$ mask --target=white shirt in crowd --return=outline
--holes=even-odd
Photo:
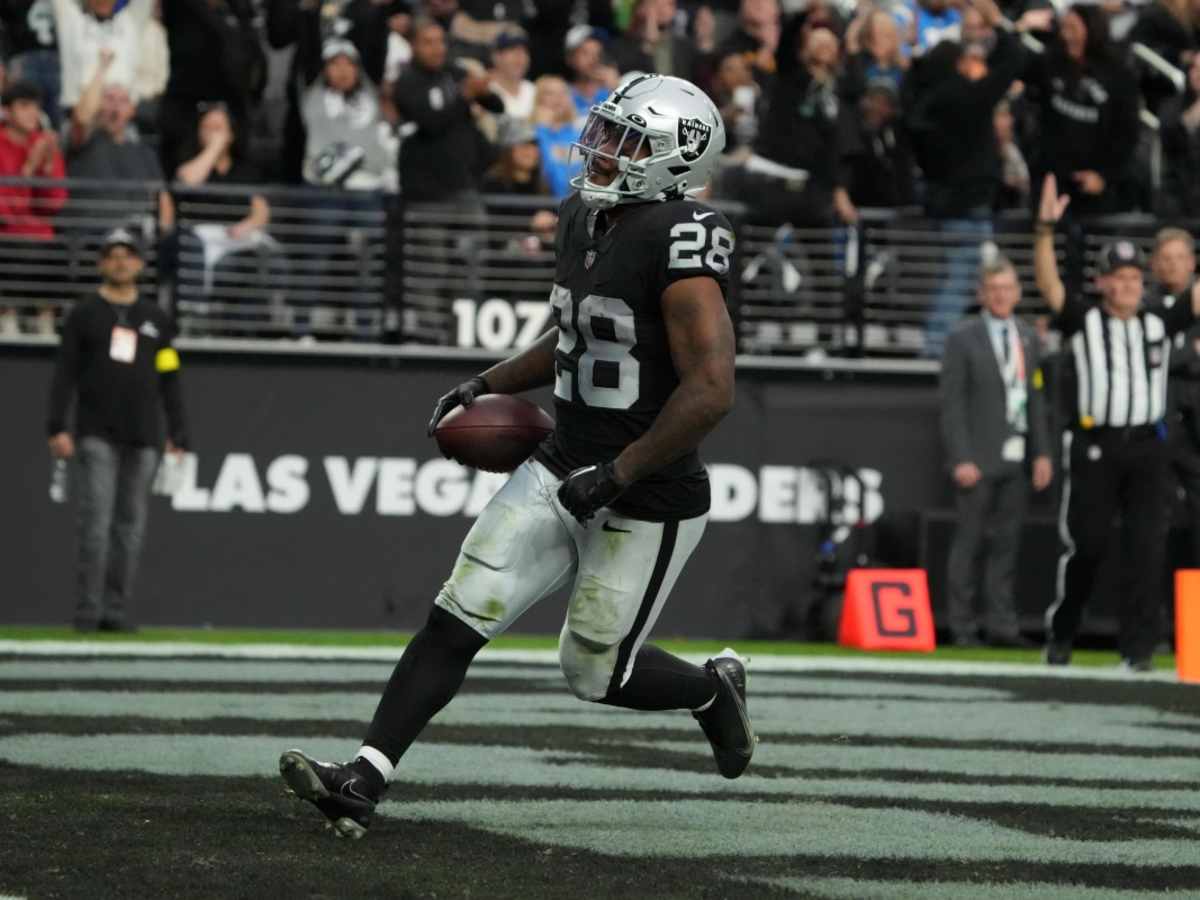
[[[169,76],[169,50],[165,29],[160,22],[152,17],[146,23],[140,46],[140,56],[135,78],[133,95],[142,100],[157,98],[165,91]]]
[[[385,60],[384,81],[388,83],[393,83],[398,79],[402,71],[412,60],[412,51],[410,43],[399,33],[393,31],[389,33]]]
[[[65,109],[73,107],[98,66],[100,50],[106,48],[113,52],[114,58],[106,79],[106,84],[118,84],[127,88],[134,100],[138,100],[136,77],[140,61],[143,32],[152,12],[153,0],[129,0],[128,4],[109,19],[101,21],[84,11],[78,0],[52,0],[57,30],[62,81],[61,104]]]
[[[492,92],[499,96],[504,104],[504,113],[508,116],[528,121],[533,119],[536,90],[533,84],[528,80],[521,80],[516,94],[511,94],[497,82],[493,81],[491,88]]]

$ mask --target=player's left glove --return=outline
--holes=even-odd
[[[619,483],[616,477],[614,465],[610,462],[586,466],[572,471],[561,484],[557,494],[560,503],[582,524],[586,525],[596,511],[610,504],[628,487]]]

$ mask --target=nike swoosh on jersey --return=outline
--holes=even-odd
[[[702,213],[697,212],[693,212],[693,219],[696,221],[700,221],[709,216],[715,214],[711,211]]]
[[[609,521],[605,521],[602,527],[603,531],[628,534],[633,532],[630,530],[617,528],[612,526]]]

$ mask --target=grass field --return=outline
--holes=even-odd
[[[698,727],[687,714],[640,714],[578,702],[566,689],[543,640],[514,638],[476,663],[462,692],[407,755],[368,836],[360,842],[334,841],[313,809],[286,794],[275,770],[278,754],[296,745],[321,758],[344,758],[355,749],[403,636],[166,631],[85,643],[62,631],[4,628],[0,634],[0,894],[24,897],[386,897],[589,898],[710,897],[935,898],[1120,898],[1200,895],[1200,687],[1175,684],[1168,672],[1147,678],[1116,673],[1113,655],[1089,657],[1071,678],[985,650],[893,659],[795,647],[751,648],[750,710],[762,740],[749,773],[733,783],[719,778]],[[675,648],[703,654],[713,646],[688,644]]]

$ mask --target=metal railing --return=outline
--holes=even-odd
[[[18,309],[27,331],[46,331],[70,304],[96,287],[95,254],[104,232],[118,224],[134,227],[144,237],[148,264],[142,285],[174,311],[182,336],[202,339],[388,342],[504,353],[530,341],[548,327],[548,294],[554,275],[553,198],[486,197],[478,207],[406,206],[396,197],[258,185],[190,190],[154,184],[0,179],[0,186],[66,187],[69,199],[50,220],[54,235],[44,240],[0,234],[0,309]],[[937,224],[907,211],[865,211],[856,227],[819,229],[769,228],[748,224],[743,207],[724,205],[739,237],[730,275],[730,302],[742,355],[821,360],[833,357],[897,360],[937,355],[938,338],[930,324],[938,296],[949,295],[957,312],[973,305],[974,267],[985,254],[1001,252],[1014,262],[1026,293],[1021,313],[1032,318],[1047,312],[1034,288],[1029,220],[1023,215],[997,217],[986,235]],[[1058,239],[1060,259],[1067,282],[1091,290],[1090,259],[1099,245],[1120,235],[1149,247],[1157,222],[1146,215],[1071,224]],[[239,234],[229,228],[249,212],[252,195],[263,197],[270,209],[270,223],[257,233]],[[166,190],[174,196],[174,227],[158,222],[159,193]]]
[[[135,182],[65,181],[49,179],[0,178],[0,193],[31,192],[34,198],[30,215],[0,217],[0,310],[6,311],[0,332],[19,323],[23,332],[52,333],[65,308],[96,288],[96,254],[104,234],[119,224],[142,236],[147,247],[145,277],[147,285],[157,286],[158,185]],[[39,195],[66,188],[67,196],[61,207],[51,206],[38,199]]]

